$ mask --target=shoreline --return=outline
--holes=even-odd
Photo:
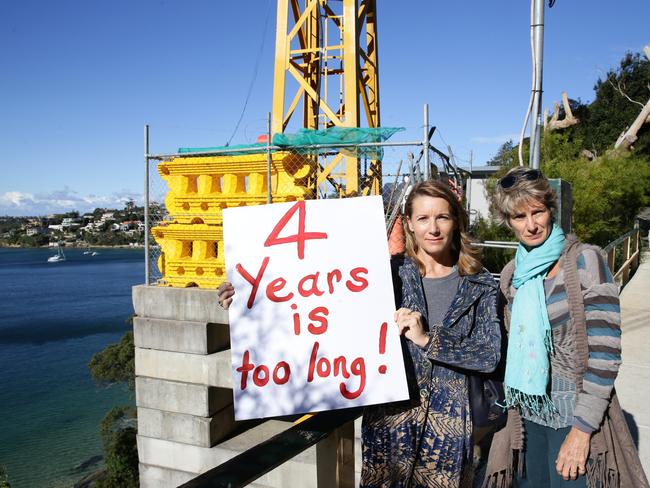
[[[136,244],[132,245],[128,244],[122,244],[118,245],[70,245],[68,246],[64,245],[60,247],[71,249],[107,249],[111,248],[120,249],[144,249],[144,244]],[[26,246],[14,245],[0,244],[0,249],[51,249],[56,247],[54,246],[45,245],[41,246]]]

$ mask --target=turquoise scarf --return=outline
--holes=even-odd
[[[550,325],[546,305],[544,281],[549,269],[559,258],[564,248],[565,236],[560,227],[554,226],[550,235],[543,244],[530,250],[520,243],[516,251],[515,268],[512,284],[517,290],[513,302],[509,333],[505,379],[505,402],[507,407],[519,406],[537,416],[547,419],[556,410],[546,391],[549,379],[549,355],[553,350]]]

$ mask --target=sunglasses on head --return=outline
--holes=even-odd
[[[507,175],[499,180],[498,184],[504,189],[508,189],[515,185],[516,182],[520,179],[524,179],[528,181],[535,181],[539,179],[541,175],[540,171],[536,169],[529,169],[521,173]]]

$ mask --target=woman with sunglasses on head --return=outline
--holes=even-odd
[[[557,208],[556,193],[539,170],[516,167],[497,183],[495,203],[501,219],[514,233],[519,242],[515,258],[502,270],[500,286],[507,304],[504,309],[508,340],[504,385],[506,406],[510,409],[506,427],[495,434],[491,447],[486,479],[488,486],[547,487],[573,486],[578,487],[644,487],[648,486],[614,390],[614,383],[621,361],[620,336],[620,313],[617,287],[598,247],[581,244],[573,235],[566,236],[555,222]]]
[[[472,450],[472,422],[469,401],[467,374],[471,372],[490,372],[494,370],[500,357],[501,337],[496,310],[498,289],[494,280],[477,259],[466,234],[467,216],[448,186],[438,182],[427,181],[415,185],[406,200],[404,224],[406,255],[393,260],[393,278],[397,309],[395,317],[399,332],[403,337],[404,356],[411,389],[411,401],[365,408],[362,427],[363,461],[361,479],[361,487],[457,487],[470,465]]]

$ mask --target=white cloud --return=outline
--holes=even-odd
[[[519,140],[519,134],[503,134],[505,135],[491,136],[476,136],[471,138],[471,142],[479,144],[502,144],[510,140],[515,141],[515,142]]]
[[[121,209],[129,199],[133,199],[140,206],[143,200],[141,195],[125,190],[107,195],[82,195],[67,187],[63,189],[51,192],[34,194],[20,191],[8,191],[0,195],[0,215],[21,216],[30,216],[45,215],[76,210],[82,213],[93,210],[98,207]]]

